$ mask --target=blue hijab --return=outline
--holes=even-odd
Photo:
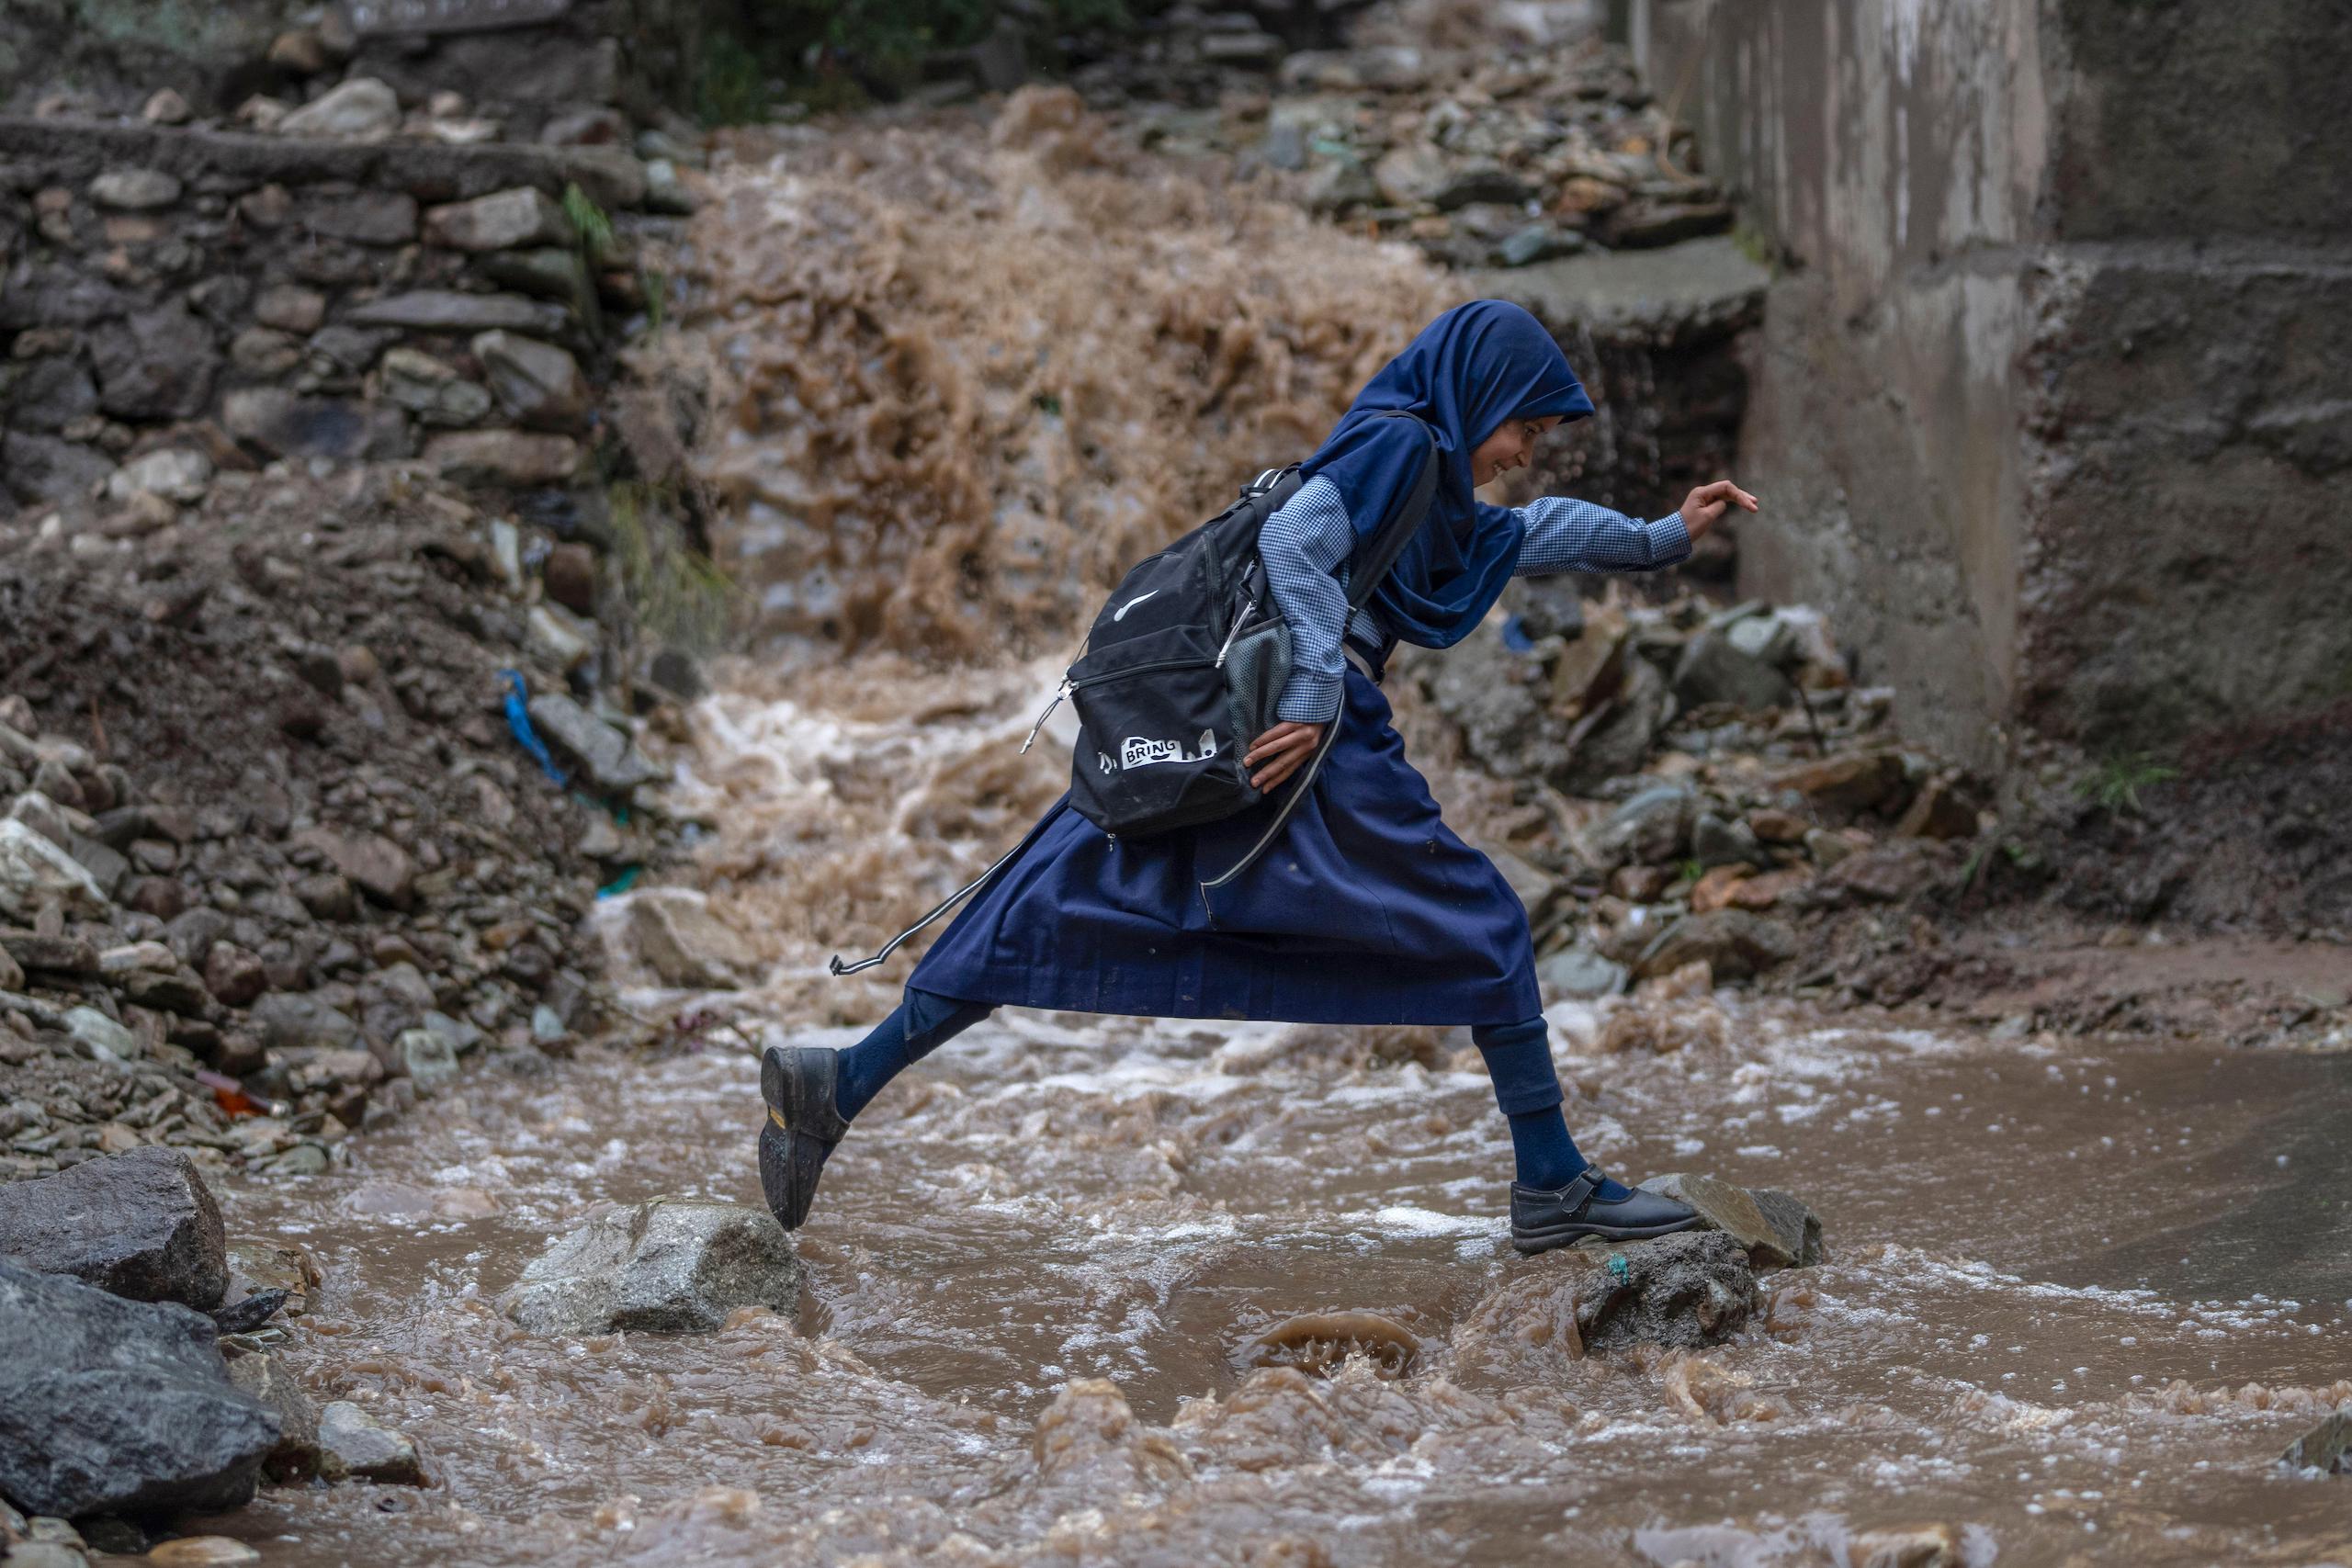
[[[1441,469],[1428,515],[1369,603],[1379,619],[1397,638],[1432,649],[1450,647],[1475,628],[1506,586],[1518,559],[1522,533],[1506,510],[1476,505],[1471,483],[1471,452],[1510,418],[1559,415],[1567,423],[1591,415],[1595,409],[1550,333],[1524,309],[1503,301],[1480,299],[1441,314],[1369,382],[1325,442],[1301,467],[1305,479],[1325,478],[1338,489],[1362,545],[1409,498],[1428,442],[1403,422],[1378,416],[1380,411],[1409,410],[1434,432]]]

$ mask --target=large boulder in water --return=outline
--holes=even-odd
[[[0,1261],[0,1494],[30,1513],[62,1516],[215,1511],[242,1505],[252,1497],[262,1462],[280,1439],[280,1417],[233,1385],[219,1351],[212,1320],[176,1304],[134,1303],[63,1277],[43,1275]]]
[[[1511,1377],[1538,1371],[1543,1362],[1623,1351],[1641,1343],[1691,1350],[1717,1343],[1742,1330],[1757,1306],[1758,1293],[1746,1249],[1732,1235],[1713,1231],[1693,1231],[1611,1247],[1579,1246],[1543,1254],[1476,1307],[1452,1337],[1466,1365]]]
[[[1819,1263],[1823,1256],[1821,1222],[1811,1207],[1792,1195],[1770,1190],[1746,1190],[1712,1176],[1669,1172],[1640,1182],[1641,1189],[1682,1201],[1699,1213],[1702,1228],[1729,1235],[1747,1249],[1751,1266],[1759,1271],[1790,1267],[1809,1267]]]
[[[0,1258],[39,1272],[68,1275],[120,1296],[141,1301],[172,1301],[209,1311],[220,1303],[229,1282],[225,1239],[220,1209],[192,1162],[178,1150],[152,1145],[89,1161],[51,1176],[0,1187]]]
[[[585,1335],[624,1330],[671,1333],[708,1332],[741,1306],[763,1305],[786,1314],[797,1308],[803,1272],[788,1238],[771,1215],[725,1202],[659,1199],[634,1207],[607,1210],[557,1242],[526,1268],[519,1282],[501,1298],[501,1310],[528,1332],[551,1335]]]

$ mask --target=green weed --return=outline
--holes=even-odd
[[[2145,815],[2138,791],[2178,776],[2178,769],[2154,761],[2143,753],[2125,753],[2108,758],[2074,785],[2076,795],[2096,804],[2112,818]]]

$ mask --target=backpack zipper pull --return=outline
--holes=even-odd
[[[1066,676],[1046,706],[1040,714],[1033,728],[1020,749],[1020,754],[1026,754],[1042,730],[1044,725],[1059,705],[1069,689],[1069,681]]]
[[[1213,664],[1213,668],[1221,669],[1228,652],[1248,617],[1249,605],[1245,604],[1236,609],[1231,628]]]

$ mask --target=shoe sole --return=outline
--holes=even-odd
[[[1656,1226],[1624,1227],[1585,1224],[1566,1225],[1536,1232],[1512,1232],[1511,1246],[1521,1255],[1532,1255],[1561,1247],[1587,1238],[1618,1242],[1652,1239],[1694,1228],[1700,1223],[1698,1215],[1687,1219]]]
[[[790,1061],[784,1053],[789,1048],[777,1047],[762,1054],[762,1089],[765,1115],[758,1139],[758,1163],[763,1198],[779,1224],[787,1233],[802,1226],[813,1203],[816,1182],[812,1179],[804,1192],[795,1176],[791,1156],[795,1129],[789,1113],[797,1108]]]

